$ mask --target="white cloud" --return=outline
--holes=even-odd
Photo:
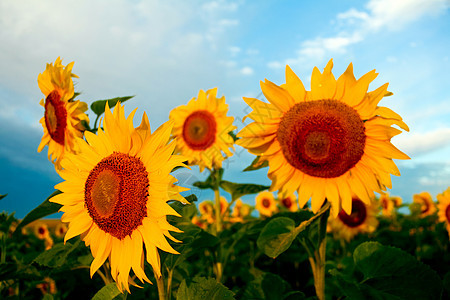
[[[245,75],[249,76],[247,75],[252,75],[254,72],[254,70],[250,67],[243,67],[240,72],[241,72],[241,74]]]
[[[342,13],[337,14],[336,19],[340,29],[336,35],[327,37],[317,37],[303,42],[297,52],[298,56],[293,58],[287,59],[286,62],[299,65],[312,61],[317,64],[323,62],[324,58],[337,53],[346,53],[348,47],[362,41],[371,34],[384,30],[399,30],[411,23],[425,16],[434,16],[444,12],[449,8],[449,1],[447,0],[371,0],[367,3],[365,11],[361,11],[354,8]]]
[[[273,69],[281,69],[285,66],[280,62],[276,61],[272,61],[267,63],[267,67]]]
[[[421,155],[433,152],[450,146],[450,128],[441,128],[436,130],[420,133],[405,133],[398,136],[393,139],[393,143],[400,149],[411,157],[417,157]]]

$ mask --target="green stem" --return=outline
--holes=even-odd
[[[319,233],[318,248],[315,252],[316,257],[314,281],[316,293],[319,300],[325,300],[325,274],[326,252],[326,240],[327,236],[326,231],[327,223],[329,215],[329,208],[328,210],[320,216],[319,225]]]
[[[171,299],[172,282],[173,274],[173,269],[171,270],[170,271],[168,267],[167,269],[168,273],[167,284],[167,298],[170,299]]]
[[[218,188],[214,190],[215,196],[215,218],[216,230],[217,236],[222,229],[222,219],[221,212],[220,197],[220,193]]]
[[[167,300],[166,289],[165,291],[164,284],[164,280],[162,275],[160,276],[159,276],[154,272],[155,277],[157,284],[158,292],[159,296],[159,300]]]

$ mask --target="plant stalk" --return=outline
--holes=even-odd
[[[166,291],[164,287],[164,280],[162,275],[158,277],[159,276],[155,273],[154,273],[157,284],[159,299],[160,300],[167,300],[167,296]]]

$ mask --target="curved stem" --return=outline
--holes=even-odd
[[[217,236],[222,229],[222,217],[221,212],[220,197],[220,193],[218,187],[215,191],[214,189],[215,197],[215,217],[216,230]]]

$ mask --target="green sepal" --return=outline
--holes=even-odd
[[[122,103],[134,97],[135,96],[127,96],[123,97],[119,97],[108,99],[102,100],[98,100],[93,102],[90,107],[93,112],[98,116],[102,115],[105,111],[106,103],[108,103],[109,107],[109,108],[113,108],[118,102]]]
[[[256,170],[263,168],[270,166],[269,165],[267,160],[261,161],[260,160],[260,156],[257,156],[252,162],[252,163],[243,170],[244,172]]]

